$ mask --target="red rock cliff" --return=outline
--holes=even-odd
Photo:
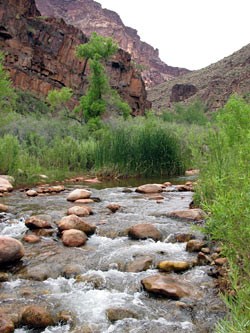
[[[36,8],[34,0],[14,0],[6,1],[0,0],[0,49],[6,53],[6,66],[10,73],[14,85],[24,90],[32,91],[42,96],[46,95],[50,89],[57,87],[59,88],[65,86],[71,87],[78,96],[82,95],[86,88],[87,79],[86,76],[82,76],[84,61],[80,61],[75,55],[75,50],[77,45],[87,42],[87,37],[78,29],[65,23],[62,19],[44,19]],[[107,70],[110,76],[111,85],[118,90],[125,100],[127,100],[131,107],[134,115],[144,114],[145,108],[150,106],[146,99],[146,93],[144,83],[142,79],[136,72],[132,65],[130,55],[126,52],[120,50],[107,64]]]
[[[111,36],[117,41],[120,47],[130,53],[135,62],[145,68],[142,73],[143,78],[147,86],[150,87],[186,73],[189,72],[187,69],[169,66],[160,60],[158,49],[154,49],[151,45],[141,41],[135,29],[125,26],[117,13],[103,8],[99,3],[92,0],[73,0],[69,1],[65,0],[36,0],[37,5],[42,14],[48,16],[62,17],[66,22],[80,28],[89,37],[93,31],[105,36]]]

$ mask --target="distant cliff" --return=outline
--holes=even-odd
[[[207,107],[209,111],[213,111],[223,106],[227,101],[231,94],[236,93],[243,96],[246,95],[250,95],[250,43],[240,50],[225,58],[205,68],[187,74],[168,82],[156,86],[148,91],[148,97],[152,103],[153,110],[165,110],[177,102],[189,103],[191,101],[195,99],[200,99]]]
[[[24,90],[27,90],[45,96],[51,88],[67,86],[72,88],[75,94],[79,96],[86,90],[87,82],[87,78],[82,73],[84,62],[75,57],[75,49],[78,44],[88,42],[87,37],[78,29],[65,23],[62,19],[49,18],[45,19],[37,9],[34,0],[10,0],[8,1],[0,1],[0,49],[6,53],[6,61],[5,66],[9,71],[14,85]],[[107,71],[110,77],[111,84],[131,106],[134,115],[144,114],[145,108],[151,106],[147,101],[147,96],[144,83],[141,77],[133,67],[130,54],[120,49],[116,55],[107,64]]]
[[[92,0],[73,0],[69,1],[65,0],[36,0],[37,5],[42,14],[42,15],[59,17],[63,18],[66,22],[80,28],[88,37],[94,31],[104,36],[111,36],[117,41],[120,47],[130,53],[134,62],[137,63],[142,71],[142,75],[145,82],[146,86],[153,86],[188,72],[190,72],[186,69],[169,66],[160,60],[158,49],[154,49],[151,45],[141,41],[135,29],[125,26],[117,13],[103,8],[99,3]]]

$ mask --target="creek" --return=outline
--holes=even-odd
[[[213,332],[215,324],[225,315],[225,308],[215,287],[215,279],[207,274],[211,267],[207,265],[197,265],[182,273],[168,273],[171,277],[191,285],[190,296],[177,300],[172,300],[165,297],[154,297],[142,288],[141,279],[158,273],[157,263],[165,260],[190,262],[196,259],[197,253],[186,252],[186,242],[175,242],[175,234],[192,234],[198,239],[204,238],[192,222],[178,220],[167,217],[166,213],[175,210],[187,209],[192,199],[192,192],[162,192],[163,200],[154,200],[152,196],[135,192],[135,186],[143,184],[143,180],[131,182],[127,179],[126,183],[78,184],[67,184],[62,193],[29,197],[23,192],[16,190],[9,195],[0,198],[0,202],[10,206],[10,213],[0,213],[0,234],[10,236],[20,240],[28,230],[24,223],[29,216],[42,214],[50,217],[53,225],[62,218],[73,204],[65,200],[69,192],[76,188],[86,188],[92,191],[92,197],[101,199],[89,204],[95,213],[83,219],[88,222],[97,226],[96,233],[88,238],[87,243],[81,247],[65,247],[55,231],[48,235],[42,235],[40,242],[34,244],[23,242],[25,249],[25,255],[19,263],[0,270],[0,272],[9,274],[7,281],[1,283],[0,306],[17,318],[25,305],[35,304],[48,307],[53,314],[66,313],[70,316],[70,320],[42,330],[38,330],[21,327],[15,329],[15,333],[65,333],[69,332],[78,333],[123,333],[130,332],[136,333],[155,332],[159,333],[186,332],[200,333]],[[162,241],[144,240],[132,240],[127,235],[128,228],[139,223],[151,223],[162,233]],[[129,268],[133,262],[147,259],[150,263],[146,270],[134,271]],[[122,317],[112,321],[107,314],[108,310],[121,309]],[[122,207],[114,214],[106,207],[111,203],[117,203]],[[187,179],[178,179],[178,182],[183,182]]]

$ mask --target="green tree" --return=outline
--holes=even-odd
[[[84,64],[83,74],[85,74],[87,63],[89,60],[90,70],[89,85],[86,93],[87,94],[81,97],[79,105],[75,110],[78,114],[82,114],[85,121],[87,124],[90,120],[91,123],[100,124],[100,117],[105,112],[110,101],[113,101],[112,105],[120,109],[125,116],[127,116],[129,107],[124,103],[118,95],[114,93],[114,90],[110,87],[107,75],[105,71],[105,68],[103,63],[116,53],[118,48],[116,43],[109,37],[104,37],[93,33],[88,43],[84,44],[78,46],[76,51],[78,57],[85,58],[85,66]],[[110,98],[110,96],[115,96],[115,98]]]

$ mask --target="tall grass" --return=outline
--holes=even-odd
[[[197,198],[202,204],[205,209],[209,211],[211,215],[206,224],[206,231],[210,234],[213,239],[223,241],[224,254],[228,257],[230,268],[230,278],[232,287],[237,295],[232,298],[226,297],[226,302],[230,310],[230,317],[219,324],[217,332],[237,332],[241,333],[250,331],[250,260],[250,225],[249,221],[250,211],[250,105],[237,96],[233,96],[216,118],[215,127],[210,129],[206,149],[203,153],[200,164],[201,172],[198,189]]]
[[[131,121],[121,122],[114,124],[105,134],[102,139],[98,144],[96,154],[96,168],[107,172],[114,173],[124,176],[129,175],[142,175],[146,176],[161,175],[179,175],[183,173],[188,163],[188,148],[184,145],[182,140],[173,130],[173,129],[155,118],[151,117],[150,119],[139,119]]]

